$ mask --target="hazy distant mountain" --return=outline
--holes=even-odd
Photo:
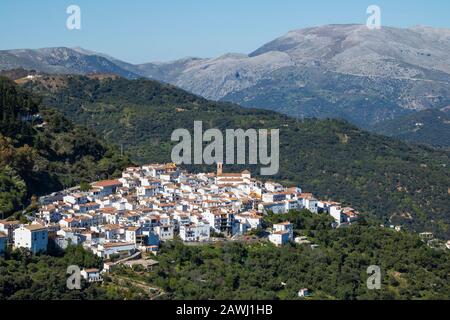
[[[168,81],[185,89],[212,99],[221,99],[238,103],[245,106],[271,109],[298,116],[331,117],[342,117],[364,127],[408,113],[408,110],[422,110],[430,108],[441,108],[450,105],[450,30],[419,27],[404,29],[385,27],[380,30],[370,30],[360,25],[330,25],[293,31],[263,46],[247,56],[226,55],[215,59],[199,60],[192,63],[175,77]]]
[[[170,62],[133,65],[106,55],[79,48],[71,49],[63,48],[32,50],[0,51],[0,70],[20,67],[53,73],[89,73],[93,72],[114,73],[130,78],[141,76],[173,84],[194,93],[210,99],[230,101],[246,106],[274,110],[298,117],[343,118],[364,128],[370,128],[380,122],[408,115],[412,112],[429,109],[439,109],[450,106],[450,30],[425,27],[416,27],[405,29],[384,27],[380,30],[370,30],[364,25],[328,25],[319,27],[295,30],[264,45],[250,54],[226,54],[213,59],[188,58]]]
[[[188,57],[190,58],[186,58],[168,62],[160,62],[148,63],[139,65],[135,65],[132,70],[137,73],[148,78],[153,79],[164,82],[171,83],[175,82],[176,80],[184,70],[188,69],[192,66],[197,64],[208,59],[194,58]]]
[[[367,129],[378,123],[407,115],[412,112],[434,108],[440,109],[450,105],[450,30],[425,27],[415,27],[407,29],[385,27],[380,30],[371,30],[361,25],[328,25],[319,27],[295,30],[265,45],[248,55],[238,54],[228,54],[212,59],[200,59],[192,58],[163,63],[152,63],[129,67],[128,70],[143,76],[173,84],[209,99],[231,101],[245,106],[274,110],[298,117],[343,118]]]
[[[106,58],[94,53],[90,53],[86,50],[74,49],[60,47],[56,48],[48,48],[32,50],[30,49],[8,50],[0,51],[0,70],[5,70],[22,68],[31,70],[32,69],[42,72],[51,73],[74,74],[105,73],[112,73],[129,78],[136,78],[140,76],[121,67],[110,58]]]

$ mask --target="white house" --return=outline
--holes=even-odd
[[[2,232],[6,234],[8,238],[8,243],[14,243],[14,230],[20,227],[21,225],[20,221],[13,221],[1,220],[0,223],[0,232]]]
[[[154,196],[158,190],[159,189],[155,186],[142,186],[137,188],[136,189],[136,194],[141,197],[148,198]]]
[[[350,207],[346,207],[342,209],[342,210],[344,217],[345,222],[352,223],[356,221],[360,218],[360,213],[356,210]]]
[[[66,203],[73,205],[77,205],[84,204],[88,202],[87,196],[82,194],[79,194],[75,193],[77,194],[72,194],[64,196],[63,201]]]
[[[276,232],[287,231],[289,235],[289,240],[293,240],[293,227],[291,223],[287,221],[288,222],[284,222],[276,224],[273,225],[273,230]]]
[[[128,243],[119,242],[115,243],[107,243],[98,246],[97,251],[96,253],[99,257],[108,259],[109,258],[113,255],[117,254],[124,255],[130,255],[136,251],[136,244],[132,243]]]
[[[106,196],[114,194],[118,188],[123,186],[122,182],[118,180],[107,180],[103,181],[99,181],[92,184],[93,189],[97,189],[100,191],[98,195],[99,196]]]
[[[53,205],[47,205],[39,209],[39,217],[43,219],[46,223],[58,222],[62,217],[62,216],[57,208]]]
[[[274,224],[273,226],[273,230],[272,234],[269,235],[269,241],[273,243],[278,246],[284,245],[285,244],[293,240],[293,227],[291,223],[289,222],[284,222],[282,223]]]
[[[262,195],[262,201],[266,203],[277,202],[284,201],[286,198],[286,193],[266,193]]]
[[[25,248],[29,249],[32,253],[44,252],[47,250],[48,240],[48,230],[44,226],[37,224],[31,225],[23,225],[19,228],[14,231],[14,248]]]
[[[311,293],[309,289],[305,288],[301,289],[300,289],[298,293],[298,297],[303,298],[311,296]]]
[[[289,242],[289,232],[287,231],[278,231],[271,233],[269,236],[269,241],[276,245],[277,246],[281,246]]]
[[[136,243],[137,237],[137,236],[142,234],[141,229],[142,228],[138,227],[132,226],[134,227],[128,227],[125,231],[125,241],[131,243]]]
[[[179,226],[185,225],[189,225],[191,222],[190,215],[186,213],[180,212],[175,212],[173,215],[173,219],[175,223]]]
[[[69,217],[71,218],[66,218],[59,221],[59,224],[61,228],[74,228],[79,227],[79,220],[73,217]]]
[[[202,213],[202,216],[214,230],[215,232],[220,233],[224,233],[233,234],[233,229],[235,226],[235,217],[234,213],[230,212],[216,211],[207,211]]]
[[[342,212],[342,208],[339,206],[331,206],[330,208],[329,206],[329,211],[330,215],[334,218],[335,222],[339,225],[343,222],[344,222],[344,216]]]
[[[168,240],[172,240],[174,237],[174,227],[171,225],[159,225],[161,226],[156,226],[154,229],[155,234],[158,235],[159,239],[163,241]]]
[[[183,241],[187,242],[191,242],[204,241],[209,240],[210,236],[210,228],[209,224],[206,224],[200,223],[198,224],[184,225],[180,227],[180,236]]]
[[[93,269],[83,269],[80,273],[83,278],[88,282],[90,283],[95,282],[99,282],[103,281],[103,280],[100,274],[100,270],[95,268],[91,268]]]
[[[246,225],[248,230],[249,229],[258,229],[262,224],[262,217],[256,214],[245,212],[244,213],[235,215],[235,219],[242,225]],[[241,225],[240,228],[240,233],[245,232],[245,227],[244,229]]]
[[[284,202],[271,202],[263,203],[265,202],[258,204],[258,210],[263,213],[266,214],[270,212],[272,212],[275,214],[282,214],[287,213],[288,209],[286,207],[286,203]]]
[[[124,234],[124,227],[123,227],[118,224],[108,224],[100,227],[100,229],[105,235],[106,239],[110,240],[115,239],[119,239],[122,234]]]
[[[304,200],[305,206],[305,208],[310,211],[314,213],[318,213],[318,200],[314,198],[307,198]]]
[[[281,192],[285,189],[284,188],[281,184],[273,182],[266,182],[264,186],[265,186],[266,190],[270,192]]]

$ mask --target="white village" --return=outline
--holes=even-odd
[[[83,270],[84,277],[92,282],[101,279],[100,272],[106,272],[119,261],[132,265],[136,262],[136,258],[146,255],[157,254],[161,243],[178,238],[187,243],[209,243],[219,241],[232,241],[262,227],[264,216],[270,213],[281,214],[294,210],[306,209],[317,214],[330,214],[334,219],[333,227],[337,228],[351,224],[359,219],[360,213],[353,208],[345,207],[336,202],[318,200],[310,193],[303,193],[300,187],[287,188],[276,182],[263,182],[251,177],[249,170],[238,173],[224,173],[222,164],[217,164],[217,173],[203,173],[193,174],[180,169],[173,163],[167,164],[154,164],[126,168],[119,179],[95,182],[90,185],[90,190],[85,191],[75,188],[51,194],[40,198],[40,207],[34,218],[29,216],[30,224],[24,224],[18,221],[0,221],[0,240],[3,244],[0,248],[4,248],[7,243],[16,248],[25,248],[34,253],[45,252],[49,241],[54,241],[57,247],[64,249],[71,245],[81,245],[87,250],[104,259],[104,270]],[[310,243],[306,237],[294,237],[293,225],[288,221],[273,225],[266,239],[276,246],[281,246],[291,242],[314,245]]]

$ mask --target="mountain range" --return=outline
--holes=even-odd
[[[379,131],[384,121],[395,121],[413,115],[417,112],[430,109],[443,110],[450,106],[450,30],[419,26],[408,28],[384,27],[380,30],[369,30],[365,25],[328,25],[291,31],[248,54],[228,53],[216,58],[189,58],[168,62],[154,62],[142,64],[131,64],[114,58],[108,55],[79,48],[51,48],[32,50],[18,50],[0,51],[0,69],[26,68],[48,73],[86,74],[95,73],[112,73],[131,79],[144,77],[172,84],[208,99],[233,102],[245,107],[268,109],[298,117],[335,118],[344,119],[364,129]],[[446,142],[449,138],[447,134],[449,123],[443,123],[444,132],[438,132],[437,137],[445,136],[438,144],[447,147]],[[425,139],[412,140],[416,142],[436,144]]]

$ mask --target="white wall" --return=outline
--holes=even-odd
[[[14,246],[17,248],[25,248],[29,249],[32,253],[44,252],[47,250],[48,238],[48,231],[44,229],[44,230],[33,231],[33,232],[24,227],[19,228],[14,231],[15,237]]]

